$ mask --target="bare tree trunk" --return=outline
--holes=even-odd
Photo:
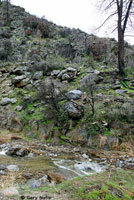
[[[122,30],[122,29],[118,24],[118,67],[120,76],[123,77],[124,75],[124,69],[125,65],[124,58],[124,36]]]
[[[125,65],[124,58],[124,34],[122,26],[122,19],[123,5],[123,1],[121,0],[121,2],[120,2],[117,0],[117,4],[118,16],[118,67],[120,76],[123,77],[124,75],[124,69]]]

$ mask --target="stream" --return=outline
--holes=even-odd
[[[0,145],[0,174],[2,178],[1,180],[2,182],[7,174],[13,173],[16,177],[16,182],[22,183],[26,183],[30,180],[34,179],[35,180],[41,180],[41,177],[46,177],[49,173],[53,172],[63,176],[67,180],[79,176],[90,175],[95,173],[99,173],[116,167],[120,168],[124,167],[125,168],[134,169],[134,158],[120,152],[115,152],[109,151],[103,152],[95,150],[95,151],[90,150],[82,148],[75,147],[70,145],[66,146],[62,145],[58,146],[53,146],[48,144],[44,144],[37,142],[30,143],[23,141],[11,141]]]
[[[100,164],[96,161],[91,160],[84,152],[83,154],[76,148],[70,150],[68,146],[68,148],[62,147],[49,147],[49,144],[48,146],[44,151],[43,149],[39,155],[29,152],[28,154],[21,156],[20,152],[22,153],[22,142],[20,146],[20,144],[12,144],[12,145],[8,143],[9,144],[4,144],[0,146],[1,147],[0,156],[0,166],[3,165],[7,167],[11,165],[15,165],[18,166],[19,172],[24,174],[31,173],[33,178],[36,174],[40,174],[45,175],[48,171],[53,171],[57,172],[61,174],[66,178],[64,179],[69,179],[73,178],[77,176],[89,175],[94,173],[98,173],[104,171],[106,168],[104,164]],[[7,155],[10,154],[12,155]]]

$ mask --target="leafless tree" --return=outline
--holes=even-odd
[[[110,19],[114,16],[118,17],[117,18],[117,22],[116,27],[118,34],[118,67],[120,76],[123,77],[124,75],[124,69],[125,65],[124,58],[124,39],[126,30],[131,26],[131,27],[133,26],[134,8],[134,0],[100,0],[100,2],[99,2],[104,11],[108,11],[108,10],[112,11],[110,15],[108,16],[100,27],[101,27]]]
[[[8,24],[10,16],[9,18],[9,5],[11,1],[12,0],[0,0],[0,2],[5,2],[4,10],[6,21],[7,25]]]
[[[6,18],[8,24],[9,18],[9,6],[10,0],[6,0]]]

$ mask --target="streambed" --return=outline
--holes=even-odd
[[[25,175],[29,173],[31,174],[31,178],[35,178],[40,177],[47,174],[50,170],[51,171],[57,172],[61,174],[66,178],[64,179],[69,179],[77,176],[90,175],[88,174],[98,173],[104,171],[106,167],[103,165],[101,165],[95,161],[91,160],[86,154],[83,154],[76,149],[72,150],[71,152],[65,148],[60,147],[56,150],[55,147],[49,147],[48,145],[48,149],[42,151],[41,155],[37,155],[31,154],[33,155],[29,157],[29,153],[28,155],[23,157],[19,156],[8,156],[7,153],[7,147],[4,146],[3,150],[1,147],[0,156],[0,166],[1,164],[5,166],[14,165],[18,166],[19,170],[19,173],[25,176]],[[62,149],[62,151],[59,150]],[[7,172],[6,168],[5,169]]]
[[[11,143],[7,143],[0,145],[0,170],[1,178],[0,180],[4,180],[9,173],[8,166],[13,165],[17,166],[19,170],[11,172],[15,175],[19,174],[19,183],[21,182],[26,183],[30,179],[34,179],[36,180],[46,175],[50,172],[58,173],[62,175],[65,179],[69,179],[73,178],[77,176],[90,175],[90,174],[99,173],[105,170],[110,169],[117,167],[121,168],[124,167],[134,168],[134,158],[131,158],[121,153],[117,152],[113,152],[109,151],[109,152],[94,151],[82,148],[78,148],[70,145],[68,146],[55,146],[43,144],[36,142],[30,144],[23,141],[12,141]],[[5,165],[5,169],[1,169],[1,165]]]

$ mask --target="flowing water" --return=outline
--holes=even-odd
[[[103,166],[101,166],[96,162],[91,161],[87,156],[86,159],[82,157],[78,159],[74,157],[70,156],[70,154],[66,155],[62,154],[60,156],[56,155],[52,155],[52,156],[47,154],[45,155],[35,156],[30,158],[26,157],[19,157],[7,156],[5,151],[3,149],[0,153],[0,164],[9,165],[13,164],[18,166],[20,170],[20,172],[24,172],[33,171],[34,174],[36,170],[37,171],[42,171],[45,173],[44,174],[48,171],[58,171],[62,172],[67,179],[77,176],[87,175],[95,173],[98,173],[104,170],[106,168]]]

